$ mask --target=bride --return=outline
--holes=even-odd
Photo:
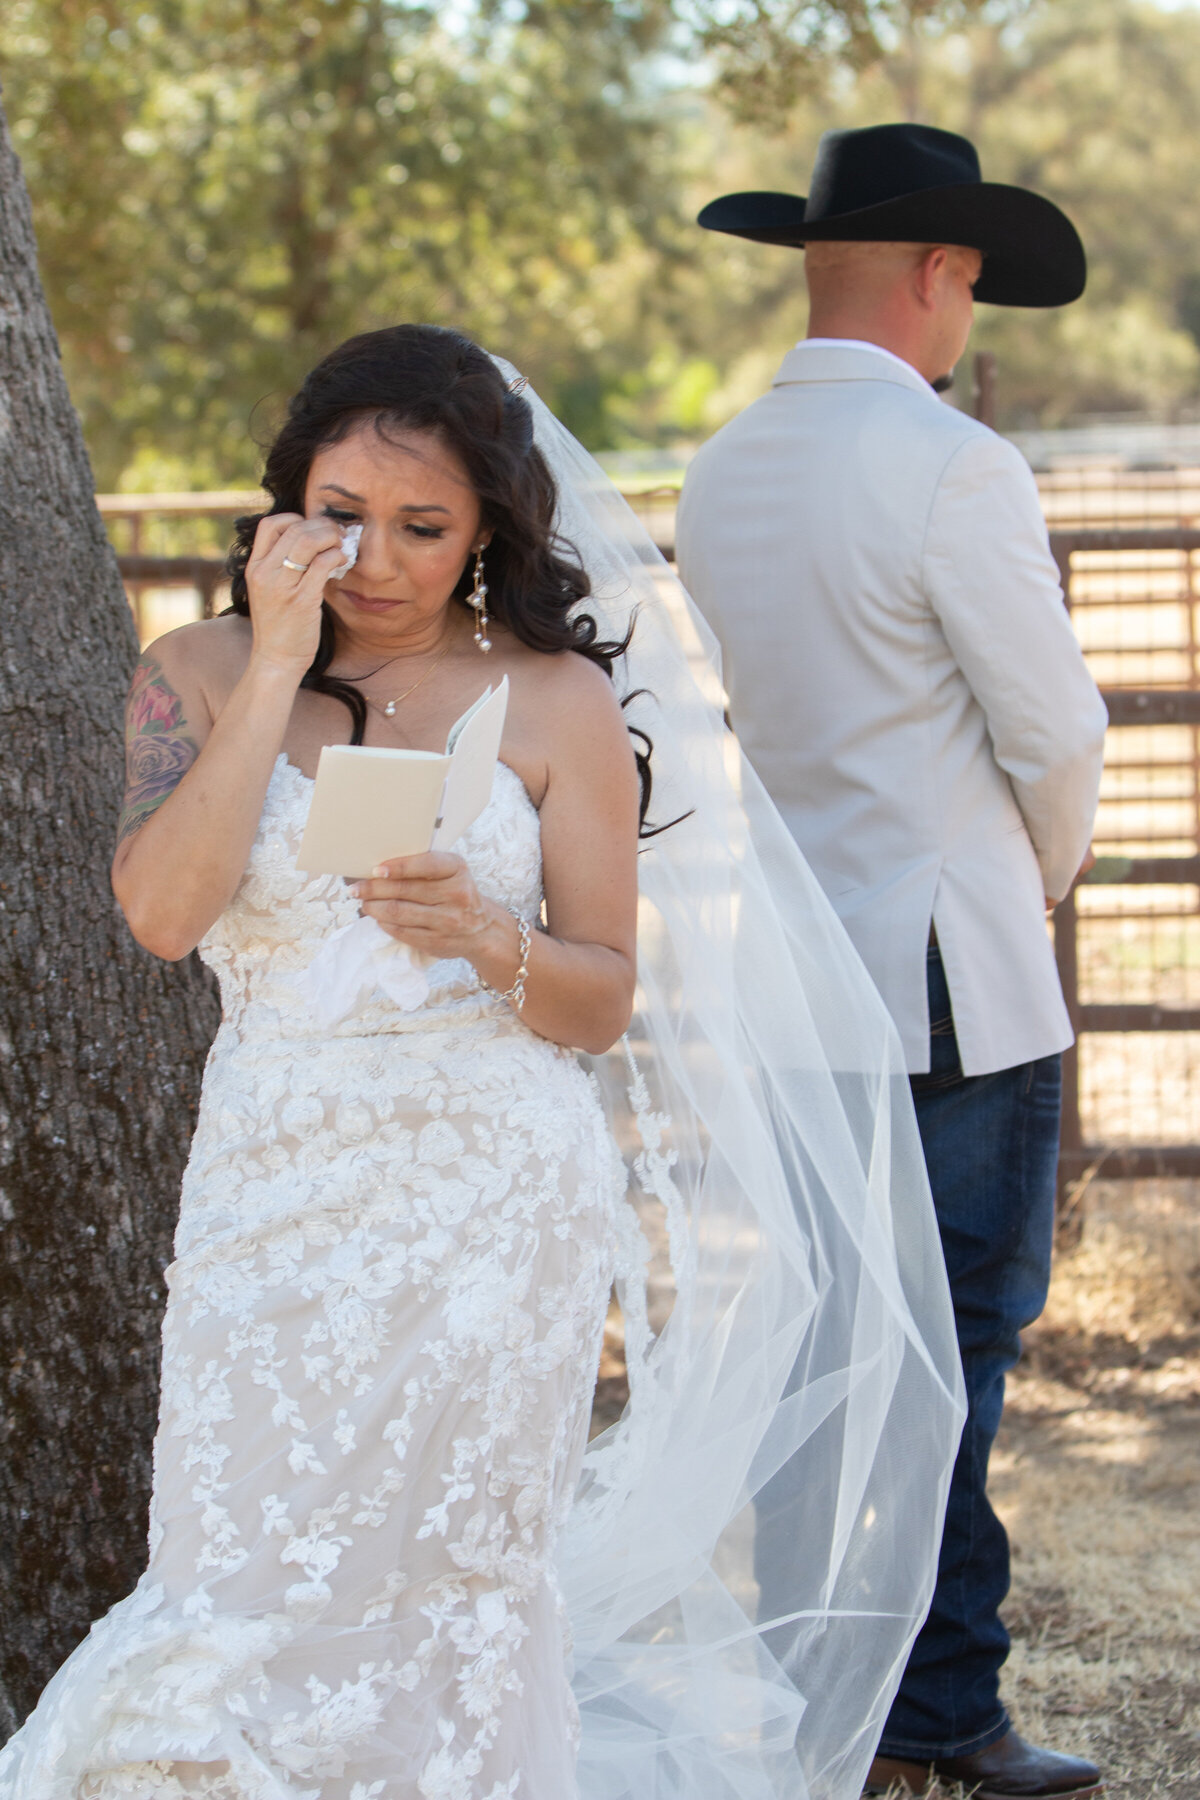
[[[220,977],[224,1017],[208,1063],[168,1284],[148,1568],[134,1593],[95,1625],[0,1756],[0,1800],[850,1800],[859,1784],[931,1589],[960,1401],[948,1302],[901,1062],[882,1005],[723,725],[716,659],[689,602],[597,468],[516,378],[457,332],[405,325],[350,340],[309,374],[266,460],[270,512],[239,524],[231,612],[160,638],[137,666],[127,714],[128,778],[113,885],[137,939],[168,959],[198,950]],[[357,884],[300,873],[295,861],[321,747],[334,741],[440,749],[454,720],[502,675],[511,697],[490,804],[453,849],[388,863]],[[386,933],[379,987],[323,1020],[307,973],[325,944],[364,915]],[[614,1285],[623,1311],[632,1398],[620,1422],[587,1444],[600,1342]],[[429,991],[406,998],[386,974],[417,952]]]

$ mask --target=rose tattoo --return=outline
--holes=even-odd
[[[126,792],[118,830],[118,844],[135,833],[170,794],[199,754],[199,747],[188,733],[181,700],[169,685],[157,660],[147,651],[137,666],[127,702],[125,724],[126,752]]]

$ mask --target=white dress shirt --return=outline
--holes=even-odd
[[[912,366],[894,352],[881,345],[865,340],[845,338],[811,337],[799,341],[794,347],[794,351],[856,349],[886,359],[910,375],[917,375],[919,379],[924,380]]]
[[[943,404],[917,370],[877,345],[809,339],[789,352],[772,388],[698,451],[685,480],[676,531],[681,575],[721,642],[732,721],[751,759],[843,921],[897,1022],[911,1072],[930,1067],[925,958],[932,923],[946,968],[964,1074],[985,1074],[1066,1048],[1072,1036],[1047,933],[1043,898],[1064,896],[1090,843],[1107,716],[1065,613],[1034,479],[1016,448],[973,419]]]

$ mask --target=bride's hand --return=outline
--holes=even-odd
[[[283,513],[265,516],[259,523],[245,573],[254,637],[254,657],[303,674],[311,664],[319,644],[321,599],[331,573],[346,559],[341,549],[341,528],[333,519],[305,519],[299,514]]]
[[[389,935],[434,959],[465,957],[473,962],[503,960],[507,937],[515,935],[512,920],[506,909],[481,896],[463,858],[444,852],[432,852],[393,860],[374,872],[372,878],[356,883],[350,891],[360,900],[362,913],[374,918]]]

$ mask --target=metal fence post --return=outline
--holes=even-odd
[[[981,351],[975,355],[973,366],[972,410],[975,418],[990,428],[995,429],[996,417],[996,355],[989,351]]]
[[[1060,1209],[1065,1200],[1067,1184],[1072,1174],[1078,1172],[1079,1153],[1084,1149],[1079,1097],[1077,909],[1073,890],[1057,906],[1054,913],[1054,952],[1063,993],[1076,1040],[1062,1055],[1062,1106],[1058,1184],[1058,1197]]]

